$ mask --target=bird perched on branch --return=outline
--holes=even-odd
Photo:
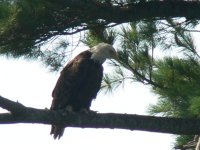
[[[91,104],[92,100],[96,98],[97,94],[100,89],[103,75],[103,68],[102,64],[104,63],[106,59],[117,59],[117,54],[114,48],[109,44],[105,43],[101,43],[81,53],[68,63],[61,72],[60,76],[52,93],[53,100],[52,101],[51,110],[63,110],[67,109],[75,112],[79,112],[83,110],[89,111]],[[53,134],[54,139],[59,138],[63,135],[65,127],[61,125],[52,125],[50,134]]]

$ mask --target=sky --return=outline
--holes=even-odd
[[[120,149],[131,150],[135,149],[144,150],[148,149],[159,150],[169,150],[173,148],[174,135],[148,132],[123,130],[121,129],[96,129],[66,128],[64,135],[60,140],[54,140],[52,136],[50,136],[50,125],[36,124],[12,124],[10,125],[0,125],[0,133],[1,149],[13,149],[28,150],[26,149],[34,150],[38,149],[59,150],[73,149],[74,150],[85,149],[89,150],[116,149]],[[38,108],[49,108],[52,100],[51,93],[59,76],[59,72],[53,73],[51,72],[41,63],[34,61],[29,61],[21,59],[8,59],[4,57],[0,57],[0,95],[14,101],[18,101],[26,106]],[[110,94],[99,93],[96,100],[93,101],[91,108],[93,110],[104,113],[110,112],[115,113],[140,114],[142,115],[147,114],[146,111],[149,104],[157,103],[157,95],[152,94],[147,86],[133,82],[125,84],[125,86]],[[0,109],[1,112],[5,111]]]

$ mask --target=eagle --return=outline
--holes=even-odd
[[[92,100],[96,98],[97,94],[100,89],[103,75],[103,68],[102,64],[104,63],[106,59],[117,59],[117,53],[111,44],[104,43],[100,43],[88,50],[82,52],[67,64],[61,72],[54,89],[53,88],[52,96],[53,98],[50,110],[69,110],[74,112],[89,111],[91,104]],[[50,134],[53,135],[54,139],[59,138],[63,135],[65,127],[61,125],[52,125]]]

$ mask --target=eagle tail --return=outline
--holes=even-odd
[[[66,129],[62,126],[58,126],[52,125],[50,134],[52,135],[53,133],[53,138],[56,139],[58,138],[59,140],[61,138],[64,132],[64,129]]]

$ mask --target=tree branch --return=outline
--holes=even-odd
[[[188,119],[174,118],[162,117],[144,116],[140,115],[122,114],[107,113],[103,114],[96,113],[90,112],[92,113],[71,113],[60,111],[53,111],[42,109],[37,109],[29,107],[26,107],[21,104],[17,102],[12,101],[0,96],[0,107],[1,107],[10,111],[10,113],[0,113],[0,124],[26,123],[30,123],[53,124],[61,124],[67,127],[95,128],[109,128],[113,129],[114,128],[123,129],[136,130],[156,132],[176,134],[192,134],[192,135],[200,133],[200,119]]]
[[[79,0],[67,1],[59,0],[63,3],[60,3],[65,7],[67,6],[73,8],[77,8],[81,9],[82,13],[89,17],[86,19],[95,21],[97,19],[104,19],[106,22],[111,23],[113,22],[118,23],[122,23],[134,21],[144,19],[153,18],[158,17],[156,18],[179,17],[185,17],[195,19],[200,19],[199,13],[200,11],[200,3],[198,0],[188,1],[183,0],[165,1],[152,1],[141,3],[127,3],[122,6],[120,5],[109,5],[95,1],[83,1]],[[83,8],[83,6],[87,6],[87,10]],[[94,15],[88,15],[92,13]]]
[[[35,10],[32,14],[27,14],[27,10],[21,9],[20,14],[24,14],[28,18],[33,17],[33,23],[29,24],[25,23],[17,22],[18,26],[14,25],[10,27],[6,32],[1,35],[0,40],[0,45],[7,47],[4,49],[8,49],[8,47],[15,50],[17,49],[22,50],[23,47],[26,52],[28,43],[29,48],[34,45],[42,43],[48,39],[52,38],[53,36],[64,35],[69,35],[74,34],[80,31],[86,30],[89,28],[87,25],[100,20],[105,23],[105,27],[112,23],[118,24],[123,23],[152,18],[162,19],[170,17],[185,17],[189,20],[196,19],[200,19],[200,1],[181,1],[177,0],[171,1],[150,1],[142,3],[136,3],[132,2],[128,3],[123,3],[119,4],[115,3],[109,5],[106,3],[94,0],[90,1],[84,0],[59,0],[57,1],[49,1],[50,5],[45,6],[47,12],[42,14],[46,14],[48,16],[42,16],[45,18],[49,18],[48,21],[37,20],[39,18],[40,14],[35,14]],[[27,44],[22,45],[20,44],[27,40]],[[17,18],[15,18],[15,20],[20,20]],[[36,21],[38,23],[33,25]],[[57,6],[55,7],[49,7],[51,6]],[[11,44],[14,47],[10,47]],[[20,15],[16,15],[16,16],[22,16]]]

